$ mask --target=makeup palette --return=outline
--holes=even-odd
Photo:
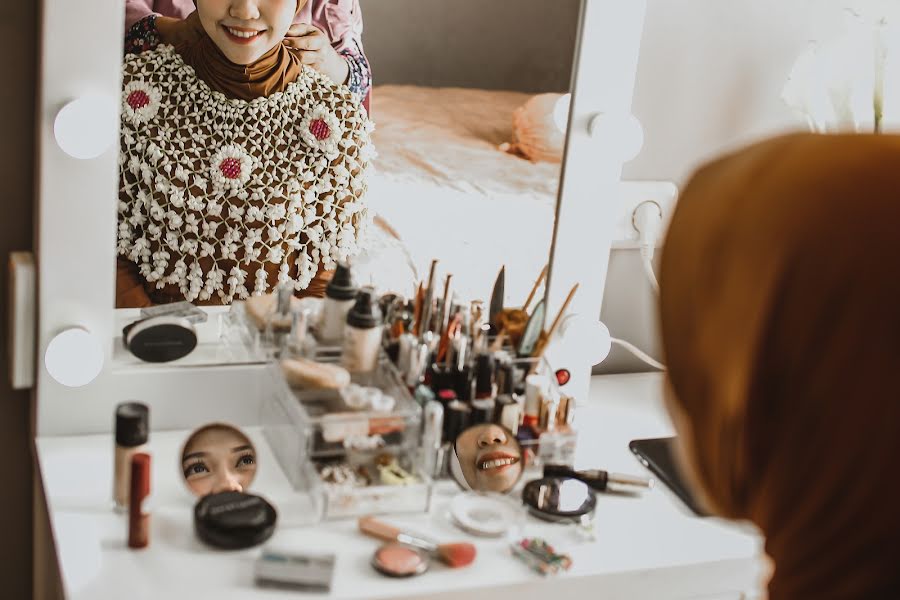
[[[413,548],[397,543],[389,543],[380,547],[373,556],[371,565],[379,572],[386,576],[398,578],[412,577],[422,574],[429,568],[430,560],[426,554]]]

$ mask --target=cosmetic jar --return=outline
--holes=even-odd
[[[186,318],[171,316],[159,316],[144,319],[131,324],[123,329],[123,339],[126,346],[131,353],[141,360],[154,363],[174,361],[188,355],[195,349],[198,340],[194,325]]]
[[[274,507],[260,496],[239,492],[229,491],[204,496],[196,505],[194,511],[194,525],[197,536],[206,544],[223,549],[244,549],[261,544],[273,534],[277,518],[277,513]]]

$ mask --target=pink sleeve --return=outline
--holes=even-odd
[[[295,21],[313,24],[324,32],[329,38],[334,48],[339,52],[348,48],[357,51],[362,51],[361,39],[363,28],[363,20],[359,0],[310,0],[301,10]]]
[[[193,0],[126,0],[125,32],[136,22],[151,14],[158,14],[164,16],[183,19],[196,9]]]
[[[125,19],[125,30],[126,32],[138,21],[153,13],[152,0],[126,0]]]

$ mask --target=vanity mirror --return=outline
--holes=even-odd
[[[230,38],[209,35],[210,19],[193,21],[190,40],[178,39],[173,46],[131,43],[123,60],[124,4],[73,7],[49,1],[43,14],[40,179],[38,306],[38,357],[61,330],[79,327],[105,351],[98,377],[81,389],[66,388],[38,365],[38,430],[44,433],[104,431],[113,404],[129,396],[152,403],[159,427],[191,428],[217,415],[208,413],[251,391],[266,359],[252,352],[218,354],[209,344],[221,338],[226,307],[203,307],[208,321],[194,324],[198,346],[187,357],[159,365],[144,363],[125,350],[118,334],[141,316],[137,307],[109,311],[118,293],[112,264],[128,258],[144,293],[179,292],[160,300],[191,300],[198,305],[270,290],[281,278],[306,291],[322,267],[334,268],[339,258],[352,261],[358,285],[374,285],[412,298],[437,258],[434,287],[442,292],[451,274],[450,297],[489,303],[498,271],[505,265],[504,307],[522,306],[546,264],[548,269],[530,304],[555,317],[575,283],[581,283],[567,313],[596,314],[602,290],[607,236],[616,207],[597,198],[614,198],[623,159],[616,136],[592,136],[588,123],[612,122],[629,112],[644,4],[610,0],[566,1],[550,13],[535,0],[505,0],[488,5],[470,0],[450,6],[437,0],[359,0],[366,27],[360,40],[373,75],[368,112],[358,106],[361,95],[305,68],[277,63],[286,74],[298,70],[295,104],[261,115],[290,96],[274,94],[253,99],[230,98],[217,70]],[[53,122],[60,107],[87,95],[114,98],[120,114],[91,111],[92,127],[118,129],[118,142],[94,158],[74,158],[55,140]],[[566,392],[583,397],[589,370],[575,360],[567,365],[572,376]],[[221,414],[233,422],[254,424],[259,402]],[[73,51],[65,33],[76,22],[92,42]],[[368,231],[382,240],[363,249],[362,218],[370,220]],[[253,63],[281,42],[274,36]],[[547,134],[547,144],[534,154],[538,134]],[[571,93],[569,104],[545,95]],[[274,35],[286,24],[273,22],[265,29]],[[599,268],[585,271],[585,252]],[[78,417],[64,416],[72,405],[79,405]],[[340,2],[334,16],[356,3]],[[301,260],[298,245],[307,247],[307,261]],[[580,25],[593,31],[578,40]],[[545,159],[551,145],[558,163]],[[343,227],[339,208],[353,228]],[[286,126],[306,122],[296,133]],[[354,244],[362,251],[351,259]]]
[[[361,2],[358,8],[338,6],[317,24],[335,46],[357,45],[339,56],[352,68],[369,68],[358,44],[365,43],[375,86],[361,85],[350,71],[341,86],[326,65],[306,66],[310,55],[290,50],[297,41],[287,31],[292,21],[302,20],[311,2],[256,0],[245,7],[215,0],[197,0],[195,13],[175,2],[169,14],[141,19],[126,35],[120,115],[116,307],[127,308],[186,300],[201,305],[221,305],[274,290],[279,283],[290,283],[298,295],[321,296],[338,263],[350,262],[360,283],[408,294],[428,275],[431,261],[438,260],[440,279],[453,275],[453,290],[461,300],[488,300],[497,270],[507,264],[504,290],[512,305],[520,305],[548,258],[563,147],[579,1],[563,0],[552,20],[537,19],[531,0],[503,0],[486,9],[468,1],[450,8],[436,0]],[[471,25],[466,13],[474,11],[519,15],[521,28],[512,43],[499,44]],[[432,11],[431,28],[420,28],[401,16],[413,11]],[[522,54],[539,54],[545,59],[526,69],[515,63]],[[480,42],[477,71],[462,52]],[[366,37],[361,39],[360,14],[367,18]],[[264,32],[238,38],[230,31]],[[340,34],[338,24],[352,29]]]

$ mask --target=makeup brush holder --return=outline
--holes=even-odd
[[[430,477],[419,471],[416,459],[421,430],[421,408],[413,399],[388,357],[382,352],[378,358],[376,370],[368,373],[351,373],[351,385],[340,390],[299,388],[290,386],[277,365],[273,367],[272,378],[279,390],[264,402],[263,421],[266,431],[272,431],[277,438],[276,456],[285,472],[313,470],[324,504],[324,512],[327,519],[400,512],[425,512],[429,507],[432,483]],[[324,364],[339,364],[340,352],[332,348],[319,348],[311,359]]]

